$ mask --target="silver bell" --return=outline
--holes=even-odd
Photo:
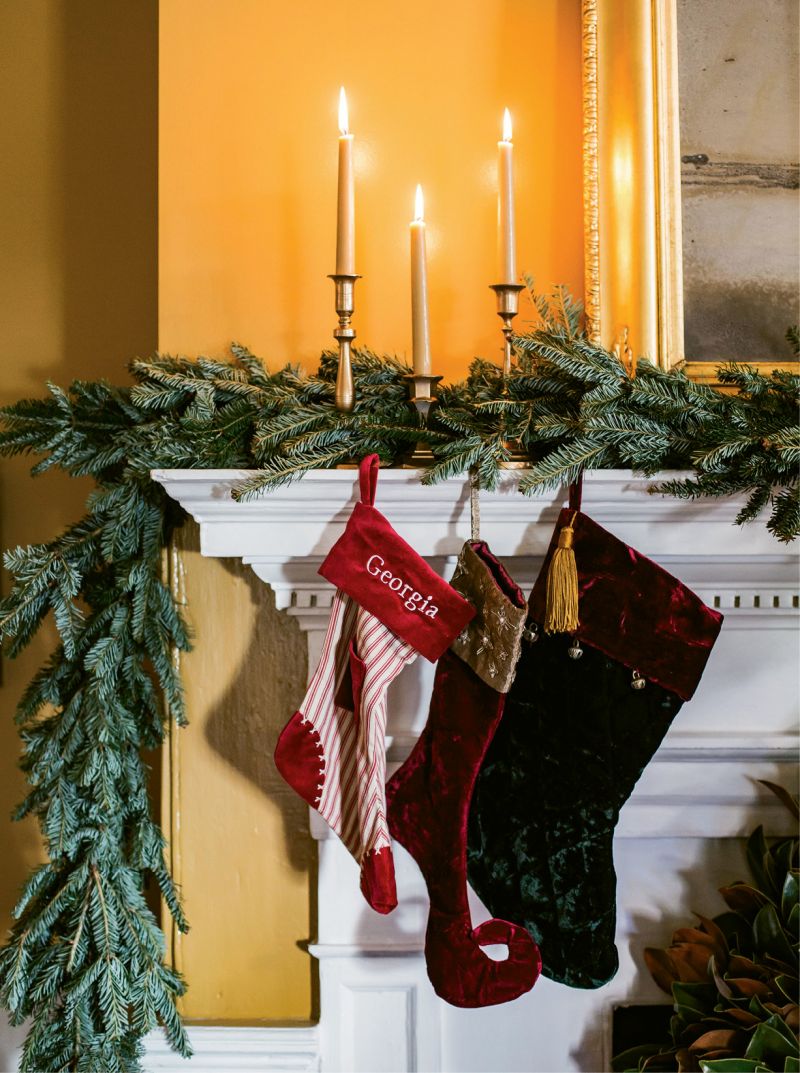
[[[635,690],[642,690],[646,684],[646,680],[638,671],[634,670],[632,674],[631,688]]]
[[[523,629],[522,636],[525,641],[529,643],[536,643],[539,639],[539,629],[537,623],[531,623]]]
[[[568,650],[568,655],[570,659],[577,660],[583,657],[584,651],[581,646],[579,641],[577,638],[573,638],[572,642]]]

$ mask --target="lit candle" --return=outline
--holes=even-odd
[[[415,206],[415,218],[410,224],[411,259],[412,319],[412,347],[414,372],[419,375],[431,375],[431,369],[427,283],[426,247],[423,192],[419,184],[416,189]]]
[[[336,249],[336,274],[355,274],[354,203],[353,150],[353,137],[349,130],[347,99],[343,86],[340,90],[339,107],[339,126],[340,132],[338,158],[337,242]]]
[[[506,107],[503,119],[503,138],[498,144],[498,260],[500,275],[499,283],[517,284],[513,174],[513,149],[511,115]]]

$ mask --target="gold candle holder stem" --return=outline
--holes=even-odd
[[[497,302],[497,314],[501,318],[504,343],[503,376],[507,378],[511,371],[513,351],[512,342],[513,330],[512,323],[519,310],[519,293],[524,289],[524,285],[503,283],[490,286],[495,293]]]
[[[352,343],[357,334],[351,323],[351,318],[354,311],[354,297],[355,281],[361,277],[357,274],[344,274],[336,273],[329,276],[335,283],[335,306],[339,323],[333,334],[338,343],[339,354],[335,398],[336,408],[341,412],[351,412],[354,406],[355,398],[351,352]]]
[[[409,373],[405,377],[409,384],[410,401],[419,414],[421,426],[425,426],[431,408],[437,401],[432,391],[443,377],[416,373]],[[403,462],[403,468],[421,468],[432,465],[434,459],[432,451],[426,441],[421,438],[417,442],[413,451]]]
[[[491,289],[495,292],[497,303],[497,312],[502,322],[502,332],[504,341],[503,376],[504,385],[503,394],[508,395],[507,381],[512,368],[513,348],[512,344],[513,328],[512,322],[519,310],[519,295],[525,285],[504,283],[492,285]],[[506,439],[504,443],[509,455],[508,461],[501,463],[502,468],[524,468],[530,464],[530,460],[518,441]]]

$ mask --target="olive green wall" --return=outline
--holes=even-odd
[[[158,6],[156,0],[111,3],[107,0],[2,0],[0,7],[0,249],[0,403],[41,394],[47,378],[63,385],[76,377],[123,379],[125,363],[134,355],[153,352],[157,338],[157,116]],[[11,717],[20,692],[55,642],[52,630],[46,630],[17,661],[4,660],[0,693],[0,933],[5,931],[17,890],[41,853],[35,823],[12,824],[7,817],[26,790],[16,767],[20,744]],[[50,539],[60,528],[81,515],[89,483],[49,474],[32,481],[25,460],[4,461],[0,473],[0,543],[5,547]],[[9,1068],[0,1030],[0,1069]],[[2,592],[8,592],[9,575],[3,575]]]

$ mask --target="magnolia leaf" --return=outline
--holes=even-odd
[[[759,890],[766,895],[771,898],[775,893],[765,867],[765,859],[768,853],[768,849],[762,825],[759,825],[748,838],[746,844],[746,854],[749,867]]]
[[[771,900],[762,892],[747,884],[739,882],[732,886],[719,888],[719,892],[730,909],[751,923],[761,907]]]
[[[712,1061],[700,1060],[700,1068],[703,1073],[756,1073],[759,1069],[759,1065],[757,1061],[743,1058],[728,1058]]]
[[[749,978],[732,978],[726,977],[727,983],[745,997],[759,997],[768,996],[770,993],[769,985],[761,981]]]
[[[716,921],[701,914],[695,913],[701,923],[702,927],[709,935],[712,939],[715,945],[715,955],[718,963],[722,963],[727,958],[729,949],[726,937],[721,928]]]
[[[793,1056],[787,1056],[785,1060],[783,1069],[785,1073],[800,1073],[800,1058]]]
[[[796,820],[800,820],[800,805],[797,799],[787,790],[783,787],[770,781],[761,779],[760,778],[759,782],[774,794]]]
[[[721,975],[717,967],[715,958],[712,954],[709,965],[713,977],[719,994],[731,1001],[734,997],[733,993]]]
[[[796,1038],[791,1041],[769,1024],[765,1023],[760,1025],[753,1031],[744,1057],[773,1062],[780,1060],[781,1064],[786,1056],[798,1057],[798,1046]]]
[[[698,944],[713,949],[715,946],[715,941],[713,937],[700,929],[692,928],[678,928],[673,934],[673,943],[677,943],[681,942]]]
[[[672,994],[676,1004],[697,1013],[704,1014],[712,1010],[717,997],[716,988],[709,984],[705,984],[686,982],[673,982],[672,987]]]
[[[729,1007],[724,1010],[725,1015],[730,1018],[737,1021],[744,1026],[749,1028],[759,1023],[761,1019],[756,1015],[746,1010],[735,1007]]]
[[[672,986],[678,977],[669,955],[665,950],[658,948],[645,948],[644,953],[645,963],[655,982],[667,995],[672,995]]]
[[[715,917],[715,921],[725,936],[729,950],[734,951],[743,956],[748,956],[752,951],[752,930],[750,922],[741,914],[731,911],[727,911]]]
[[[670,946],[667,952],[674,966],[679,980],[683,982],[702,983],[707,982],[709,973],[709,961],[713,955],[710,946],[693,943],[680,943]]]
[[[800,903],[800,872],[793,871],[789,871],[786,876],[783,886],[781,898],[781,911],[783,916],[788,919]]]
[[[757,979],[763,979],[767,974],[763,966],[759,966],[750,958],[743,957],[737,954],[730,958],[727,972],[729,976],[742,977],[751,977]]]
[[[796,940],[800,937],[800,904],[795,904],[789,914],[787,925],[788,929],[792,933]]]
[[[798,1042],[796,1034],[787,1026],[780,1013],[771,1016],[766,1024],[780,1034],[795,1048],[796,1053],[798,1049]]]
[[[659,1053],[661,1049],[659,1045],[653,1044],[643,1044],[629,1049],[615,1056],[611,1060],[612,1073],[625,1073],[629,1070],[640,1070],[640,1060],[648,1058]]]
[[[735,1046],[744,1038],[744,1034],[738,1029],[716,1029],[705,1033],[693,1042],[689,1047],[690,1051],[695,1052],[723,1048],[727,1050]]]
[[[754,920],[753,929],[756,950],[769,955],[786,964],[790,965],[796,958],[788,941],[775,908],[771,903],[763,906]]]

